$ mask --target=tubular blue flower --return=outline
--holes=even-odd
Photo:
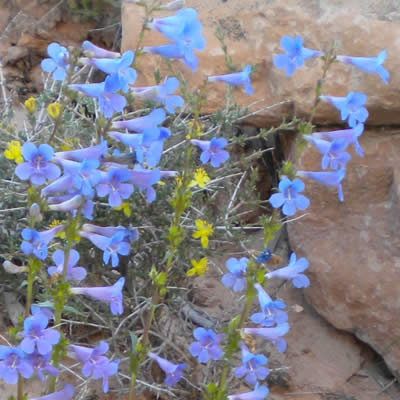
[[[68,60],[69,54],[65,47],[61,46],[57,43],[52,43],[47,47],[47,52],[50,58],[47,58],[41,61],[41,67],[45,72],[52,73],[53,80],[62,81],[66,78],[66,72],[69,68]]]
[[[335,57],[339,61],[356,66],[360,69],[369,73],[377,73],[381,78],[385,84],[388,84],[389,73],[382,65],[386,58],[386,50],[382,50],[377,57],[361,57],[341,56],[339,55]]]
[[[296,209],[304,210],[308,207],[310,203],[308,198],[303,195],[298,194],[304,190],[304,183],[298,179],[294,179],[292,182],[289,178],[285,177],[279,183],[279,192],[272,195],[269,199],[269,201],[274,208],[278,208],[283,205],[282,211],[284,215],[292,216],[296,213]]]
[[[26,228],[22,231],[21,235],[24,240],[21,245],[21,249],[24,253],[28,255],[32,254],[39,259],[42,260],[46,259],[48,252],[47,247],[56,234],[60,232],[64,227],[64,225],[59,225],[51,229],[42,232],[38,232],[34,229]]]
[[[229,153],[223,149],[227,144],[227,140],[224,138],[220,138],[212,137],[211,141],[207,141],[194,139],[191,140],[191,143],[199,147],[202,151],[200,157],[200,161],[204,164],[210,161],[211,165],[216,168],[217,168],[229,159]]]
[[[66,277],[67,280],[81,281],[86,277],[87,273],[84,267],[76,266],[76,265],[80,257],[79,253],[75,250],[71,249],[69,254],[68,261]],[[52,254],[52,259],[56,265],[55,266],[51,266],[47,269],[50,276],[57,274],[61,276],[63,274],[64,266],[64,259],[65,255],[63,250],[58,249]]]
[[[36,304],[32,304],[31,307],[31,314],[34,316],[38,314],[44,314],[50,321],[50,319],[54,319],[54,313],[52,308],[47,306],[44,306]]]
[[[48,324],[48,319],[42,312],[26,318],[24,322],[24,330],[17,335],[24,337],[19,346],[25,353],[30,354],[34,353],[35,348],[39,354],[44,355],[49,354],[52,350],[52,346],[58,343],[60,339],[60,333],[56,329],[46,328]]]
[[[207,329],[201,328],[196,328],[193,332],[193,336],[198,340],[190,344],[189,349],[192,356],[197,357],[199,363],[207,363],[210,358],[215,361],[221,357],[223,353],[218,345],[224,336],[223,334],[216,334],[212,329]]]
[[[73,187],[77,190],[82,194],[91,199],[94,195],[94,187],[100,182],[101,178],[101,172],[97,169],[99,166],[99,160],[89,159],[79,162],[62,159],[57,160],[63,166],[65,174],[69,174],[73,176],[72,183]]]
[[[110,238],[119,232],[123,232],[125,241],[130,242],[136,241],[139,237],[139,233],[138,233],[137,229],[133,228],[132,229],[128,229],[122,226],[112,227],[104,227],[98,226],[91,224],[84,224],[82,227],[82,231],[87,232],[94,233],[100,235],[105,236]]]
[[[52,197],[48,198],[49,207],[48,205],[49,210],[55,211],[70,212],[74,212],[85,203],[85,197],[80,194],[75,195],[71,194],[71,195]]]
[[[141,134],[129,134],[114,131],[108,132],[111,137],[125,144],[126,145],[135,149],[136,159],[137,162],[143,165],[145,161],[148,167],[155,167],[159,162],[162,155],[164,140],[170,136],[170,132],[168,128],[155,128],[146,130]]]
[[[343,130],[339,130],[326,132],[313,132],[313,136],[320,139],[331,140],[345,140],[349,145],[353,144],[356,152],[359,156],[363,157],[363,151],[358,141],[358,137],[360,137],[364,130],[364,125],[360,123],[353,128]]]
[[[70,84],[69,87],[73,90],[81,91],[89,97],[93,97],[97,99],[100,111],[102,112],[107,119],[111,118],[115,112],[122,112],[122,111],[126,105],[126,100],[124,96],[113,93],[119,90],[119,88],[116,84],[116,82],[110,79],[108,75],[104,82],[100,83],[82,84]]]
[[[344,139],[338,139],[331,142],[308,135],[303,136],[314,145],[323,156],[321,160],[321,167],[324,169],[330,168],[336,170],[340,168],[345,168],[346,164],[350,161],[351,157],[350,153],[343,151],[348,147],[348,142]]]
[[[279,300],[273,301],[260,284],[255,284],[258,294],[258,300],[260,305],[261,311],[260,313],[256,313],[251,316],[251,319],[254,323],[259,324],[264,327],[271,327],[275,325],[275,324],[279,325],[288,321],[288,316],[286,312],[282,311],[286,306],[284,302]]]
[[[85,53],[88,57],[105,58],[118,58],[122,55],[118,52],[116,52],[104,49],[95,45],[91,42],[86,40],[82,44],[82,49],[83,47]]]
[[[257,384],[253,391],[249,392],[231,395],[227,396],[228,400],[264,400],[267,396],[269,392],[269,389],[265,386],[259,386]]]
[[[104,197],[108,196],[108,202],[111,207],[119,207],[122,203],[122,199],[128,199],[134,191],[133,185],[128,183],[122,183],[130,180],[130,174],[128,170],[124,169],[120,169],[112,168],[107,172],[106,177],[102,179],[98,185],[96,186],[96,190],[99,197]]]
[[[346,170],[343,168],[334,172],[324,172],[302,171],[297,171],[297,175],[303,178],[307,178],[312,179],[324,185],[331,187],[336,187],[338,192],[338,197],[341,202],[345,201],[344,200],[343,193],[341,182],[346,174]]]
[[[127,129],[128,131],[142,133],[149,130],[154,129],[158,129],[158,125],[160,125],[165,120],[166,116],[165,111],[161,108],[154,109],[150,114],[145,116],[133,119],[120,121],[114,121],[112,124],[112,128],[121,129]]]
[[[25,378],[30,378],[33,374],[33,369],[31,364],[28,359],[26,359],[23,351],[19,348],[10,347],[6,346],[0,346],[0,366],[0,376],[6,383],[11,384],[16,384],[18,380],[18,373]]]
[[[107,357],[102,355],[109,351],[109,346],[106,342],[102,341],[94,348],[88,348],[83,346],[73,345],[68,345],[68,355],[75,359],[76,359],[83,363],[82,370],[82,376],[88,377],[91,375],[98,375],[102,376],[102,371],[106,365],[109,361]]]
[[[187,365],[184,363],[179,364],[175,364],[149,351],[148,356],[156,361],[160,368],[165,372],[166,376],[164,383],[169,386],[172,386],[179,381],[182,377],[183,373],[183,369],[187,368]]]
[[[287,76],[293,75],[295,69],[303,66],[305,60],[312,57],[318,57],[323,54],[321,51],[313,50],[303,47],[302,38],[298,36],[294,40],[289,36],[283,36],[280,41],[281,47],[285,50],[287,54],[281,54],[275,55],[273,61],[276,68],[280,69],[284,69]]]
[[[268,360],[263,354],[255,355],[249,351],[247,347],[244,343],[240,343],[241,350],[242,356],[242,365],[234,370],[234,374],[236,378],[240,379],[244,377],[246,382],[250,385],[255,385],[258,379],[263,380],[267,377],[269,373],[269,369],[262,366],[267,364]]]
[[[322,101],[331,103],[332,105],[340,111],[342,121],[348,119],[348,124],[351,128],[355,128],[358,123],[364,123],[368,117],[368,112],[364,105],[367,101],[367,97],[364,93],[354,92],[350,91],[346,97],[324,96],[319,96]]]
[[[72,398],[74,394],[74,389],[72,385],[70,384],[65,384],[63,389],[60,391],[52,393],[48,395],[27,399],[30,400],[68,400]]]
[[[309,264],[308,260],[305,258],[301,258],[296,261],[296,254],[292,252],[289,262],[288,266],[275,270],[264,275],[269,279],[274,278],[279,278],[283,279],[292,280],[293,285],[297,288],[308,287],[310,282],[307,276],[302,273],[308,268]]]
[[[239,260],[235,258],[229,258],[226,263],[226,266],[230,273],[223,275],[222,280],[223,285],[227,287],[232,287],[232,291],[238,292],[242,291],[246,286],[247,280],[246,275],[246,271],[248,263],[248,259],[244,257]]]
[[[97,369],[93,371],[92,378],[95,379],[101,379],[102,377],[102,388],[104,393],[107,393],[109,389],[108,379],[109,377],[114,375],[118,372],[118,368],[120,361],[119,359],[111,361],[107,360],[107,363],[104,364],[102,369]]]
[[[120,59],[112,58],[97,58],[89,59],[88,62],[89,64],[94,66],[109,75],[109,79],[114,91],[121,89],[124,93],[128,93],[129,85],[135,83],[137,74],[135,70],[131,66],[133,62],[134,58],[134,54],[130,49],[124,53]]]
[[[26,162],[17,165],[15,172],[18,177],[22,180],[30,180],[33,185],[43,185],[48,180],[53,180],[59,177],[61,173],[59,167],[54,164],[49,162],[53,156],[54,152],[50,145],[42,144],[37,148],[32,142],[26,142],[22,147],[22,154]]]
[[[74,150],[59,152],[54,153],[54,158],[59,159],[64,159],[79,162],[86,160],[92,159],[100,161],[106,154],[108,149],[107,145],[107,141],[103,140],[99,145],[92,146],[85,148]]]
[[[147,46],[143,48],[143,52],[147,53],[156,54],[166,58],[177,59],[182,60],[187,67],[191,68],[192,72],[196,70],[198,66],[198,60],[195,54],[191,51],[184,51],[179,45],[174,43],[175,44],[169,44],[158,46]],[[201,45],[202,43],[198,44],[195,42],[190,44],[192,45],[192,50],[194,49],[203,50],[204,46]]]
[[[54,376],[58,375],[59,371],[59,370],[50,364],[49,365],[50,354],[42,355],[36,352],[34,352],[27,357],[28,362],[29,361],[33,368],[34,372],[36,372],[41,382],[45,382],[45,377],[42,372],[44,372],[48,373],[50,375]]]
[[[154,201],[156,197],[156,190],[151,186],[158,183],[161,178],[161,174],[159,169],[152,170],[148,170],[138,165],[132,170],[130,170],[131,178],[131,182],[137,187],[140,192],[145,191],[147,201],[150,203]]]
[[[206,79],[210,82],[214,82],[218,81],[227,83],[227,84],[235,86],[239,86],[244,85],[245,91],[248,95],[252,95],[254,92],[250,80],[250,76],[252,69],[251,65],[246,65],[244,69],[240,72],[223,75],[210,76]]]
[[[266,263],[270,260],[272,256],[272,252],[267,248],[262,252],[261,252],[255,261],[257,263]]]
[[[70,288],[70,293],[72,294],[85,295],[97,300],[109,303],[111,311],[113,315],[121,315],[123,312],[123,305],[122,290],[125,280],[122,276],[114,285],[107,287],[94,287],[92,288],[88,287]]]
[[[118,266],[119,262],[118,254],[121,255],[128,255],[130,250],[130,244],[125,239],[125,233],[121,231],[117,232],[113,236],[109,237],[103,236],[98,234],[80,231],[80,236],[88,239],[97,247],[103,251],[103,262],[107,265],[110,259],[113,268]]]
[[[289,323],[284,323],[275,327],[251,328],[244,328],[243,330],[245,334],[254,335],[261,337],[270,341],[276,346],[278,352],[284,352],[287,346],[286,341],[280,336],[284,336],[289,330]]]
[[[180,96],[170,94],[177,90],[179,86],[179,80],[175,77],[168,78],[166,77],[163,83],[157,86],[141,87],[131,87],[129,91],[137,97],[144,99],[151,100],[162,103],[166,108],[168,113],[173,114],[175,111],[175,107],[182,107],[184,104],[184,99]]]

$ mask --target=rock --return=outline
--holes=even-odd
[[[339,0],[288,0],[283,3],[278,0],[261,1],[257,0],[230,0],[226,2],[214,0],[187,0],[187,7],[193,7],[198,11],[206,42],[206,50],[199,53],[199,69],[194,72],[184,68],[180,60],[173,63],[174,70],[183,72],[190,88],[198,88],[203,82],[205,76],[227,73],[220,42],[214,36],[218,25],[225,33],[227,47],[236,65],[253,64],[257,69],[252,78],[255,94],[249,98],[241,89],[234,90],[234,96],[240,105],[246,106],[259,99],[265,99],[250,109],[253,110],[285,101],[282,105],[264,110],[251,118],[252,123],[262,126],[281,121],[282,116],[293,116],[293,105],[298,116],[309,115],[314,95],[314,87],[321,74],[322,60],[307,60],[306,65],[289,78],[284,73],[273,66],[273,55],[282,52],[279,42],[283,35],[302,36],[306,47],[323,50],[330,47],[334,39],[338,42],[338,54],[356,56],[377,56],[381,50],[386,49],[389,56],[384,66],[392,73],[389,87],[376,75],[371,75],[350,66],[336,63],[328,74],[324,95],[345,96],[350,90],[364,92],[369,96],[367,105],[370,112],[369,124],[397,124],[400,120],[397,89],[400,85],[400,75],[393,74],[399,61],[400,43],[397,39],[400,34],[400,3],[396,0],[351,0],[347,1]],[[130,3],[123,3],[122,24],[123,29],[122,50],[135,49],[143,19],[143,8]],[[167,68],[158,56],[144,55],[139,62],[137,86],[154,84],[153,71],[158,67],[167,75]],[[223,83],[216,83],[209,86],[208,97],[204,112],[213,112],[220,107],[225,91]],[[340,115],[328,105],[323,105],[318,110],[314,123],[336,123],[340,121]],[[159,32],[146,32],[142,45],[161,45],[169,42]],[[163,17],[168,14],[156,14]]]
[[[398,376],[400,372],[400,320],[397,316],[400,305],[400,287],[399,283],[400,265],[399,199],[400,193],[400,178],[398,166],[400,162],[400,136],[397,131],[366,131],[359,141],[365,152],[364,159],[352,154],[353,160],[349,163],[343,184],[344,202],[339,203],[335,190],[324,187],[312,181],[306,180],[305,195],[310,198],[311,204],[307,211],[308,215],[288,225],[289,238],[292,249],[300,256],[306,256],[310,263],[308,275],[312,284],[305,291],[307,299],[317,311],[335,327],[352,333],[362,341],[367,343],[382,356],[393,373]],[[309,145],[298,161],[297,168],[303,170],[320,170],[320,154]]]

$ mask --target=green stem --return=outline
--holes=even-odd
[[[17,393],[17,400],[24,400],[23,387],[23,378],[19,373],[18,376]]]

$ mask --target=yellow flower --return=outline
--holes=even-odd
[[[187,271],[186,275],[188,276],[192,276],[196,274],[199,276],[201,276],[206,272],[208,271],[208,267],[207,262],[208,262],[206,257],[202,257],[199,262],[191,258],[191,264],[194,267]]]
[[[49,224],[49,229],[51,229],[61,224],[65,223],[65,221],[62,221],[55,219]],[[64,231],[61,231],[56,234],[56,237],[63,239],[67,238],[66,237],[66,235]],[[80,236],[77,234],[76,233],[74,240],[78,243],[80,242]]]
[[[208,246],[208,237],[213,233],[213,229],[211,224],[209,224],[205,221],[197,219],[195,222],[197,230],[192,234],[192,237],[196,239],[200,238],[202,247],[205,248]]]
[[[197,168],[194,174],[194,179],[190,184],[191,187],[196,185],[197,184],[200,188],[204,188],[206,185],[210,180],[210,179],[206,172],[203,168]]]
[[[47,108],[48,113],[52,119],[56,120],[59,117],[61,109],[60,108],[60,104],[56,102],[49,104]]]
[[[129,202],[122,202],[122,204],[120,206],[114,207],[115,210],[120,211],[122,210],[125,216],[130,217],[131,215],[131,211]]]
[[[21,145],[19,141],[11,141],[8,143],[8,147],[9,148],[4,151],[4,155],[7,159],[12,160],[13,160],[18,164],[22,163],[25,160],[22,156],[21,149]]]
[[[35,98],[31,97],[24,102],[25,107],[30,114],[33,114],[36,109],[36,103]]]

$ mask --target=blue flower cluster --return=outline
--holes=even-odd
[[[297,176],[314,180],[326,186],[336,188],[339,200],[344,202],[344,197],[341,183],[346,174],[346,164],[351,160],[351,156],[346,150],[349,145],[353,145],[357,154],[363,157],[363,151],[358,141],[364,129],[364,124],[368,117],[368,111],[364,106],[368,99],[365,94],[351,91],[344,97],[320,95],[319,100],[329,103],[339,110],[343,121],[347,120],[349,127],[348,129],[327,132],[316,132],[311,135],[305,135],[304,138],[316,148],[322,154],[321,165],[322,170],[329,168],[333,171],[298,171]],[[291,180],[284,176],[279,185],[279,193],[274,194],[270,197],[269,201],[274,208],[282,208],[282,213],[287,216],[294,216],[296,209],[304,210],[308,207],[309,202],[305,195],[298,194],[304,190],[304,183],[298,179]],[[286,75],[291,76],[297,68],[302,67],[306,58],[324,56],[323,52],[304,48],[302,40],[298,35],[295,39],[285,35],[281,40],[281,46],[287,53],[274,56],[274,65],[278,68],[285,69]],[[386,84],[388,84],[389,74],[382,65],[386,57],[386,51],[382,51],[377,57],[362,57],[336,56],[336,60],[348,64],[353,65],[366,72],[378,74]]]

